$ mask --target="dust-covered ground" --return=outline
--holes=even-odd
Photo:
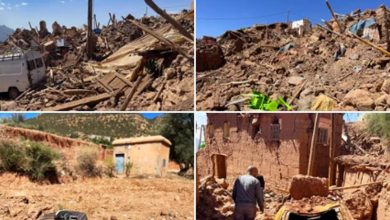
[[[193,219],[194,214],[193,201],[193,188],[194,184],[193,180],[186,179],[173,174],[165,178],[146,178],[142,179],[112,178],[90,179],[81,180],[65,184],[45,185],[41,185],[30,181],[25,177],[19,177],[12,174],[2,174],[0,177],[0,219],[6,220],[11,219],[38,219],[45,214],[52,213],[62,209],[78,211],[86,213],[89,219],[95,220],[104,219],[115,219],[119,220],[130,219]]]

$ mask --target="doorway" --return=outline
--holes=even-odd
[[[115,165],[117,174],[123,174],[124,172],[124,167],[125,159],[124,161],[125,155],[123,154],[116,154],[115,157]]]

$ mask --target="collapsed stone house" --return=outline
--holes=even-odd
[[[113,142],[114,149],[113,150],[113,156],[114,158],[116,171],[118,175],[124,175],[126,172],[126,165],[131,164],[130,175],[139,176],[147,175],[156,176],[164,176],[168,169],[171,142],[163,136],[150,136],[146,137],[141,137],[118,139]]]
[[[197,153],[197,169],[200,178],[212,175],[218,178],[224,178],[231,185],[237,176],[244,174],[249,165],[257,166],[260,172],[265,178],[267,185],[275,189],[286,191],[293,176],[300,174],[307,174],[309,167],[309,158],[316,114],[310,114],[225,114],[212,113],[207,114],[208,120],[206,131],[206,147]],[[341,141],[343,122],[342,114],[319,114],[317,134],[313,164],[310,175],[329,178],[332,185],[336,183],[336,167],[330,157],[330,151],[334,157],[341,154]]]

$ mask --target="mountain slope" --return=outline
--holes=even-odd
[[[10,35],[15,31],[10,28],[4,25],[0,25],[0,42],[1,42],[5,41],[8,37]]]
[[[123,137],[129,137],[147,135],[154,133],[159,126],[158,122],[162,119],[157,118],[153,120],[146,119],[141,114],[42,114],[35,118],[27,120],[23,123],[44,131],[58,134],[68,136],[75,133],[82,133],[88,135],[92,135],[107,136],[116,138]]]

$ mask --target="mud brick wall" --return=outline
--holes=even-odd
[[[197,157],[198,174],[202,177],[212,174],[213,168],[213,164],[211,160],[211,155],[216,154],[221,154],[226,156],[227,181],[232,185],[237,176],[244,174],[249,165],[253,165],[258,167],[261,174],[265,177],[267,185],[272,185],[277,188],[287,189],[292,176],[299,174],[306,174],[308,167],[308,162],[311,138],[313,130],[314,118],[314,114],[252,114],[248,115],[232,114],[215,114],[208,114],[208,125],[206,131],[206,148],[198,152]],[[317,145],[316,169],[325,169],[323,173],[327,178],[328,172],[329,146],[319,149],[321,145]],[[273,140],[271,124],[276,122],[280,125],[280,136],[279,141]],[[330,129],[331,121],[330,115],[325,116],[320,118],[319,127],[324,127]],[[339,116],[337,122],[342,126],[342,117]],[[336,133],[341,135],[341,128],[335,130]],[[341,143],[341,138],[334,143]]]

